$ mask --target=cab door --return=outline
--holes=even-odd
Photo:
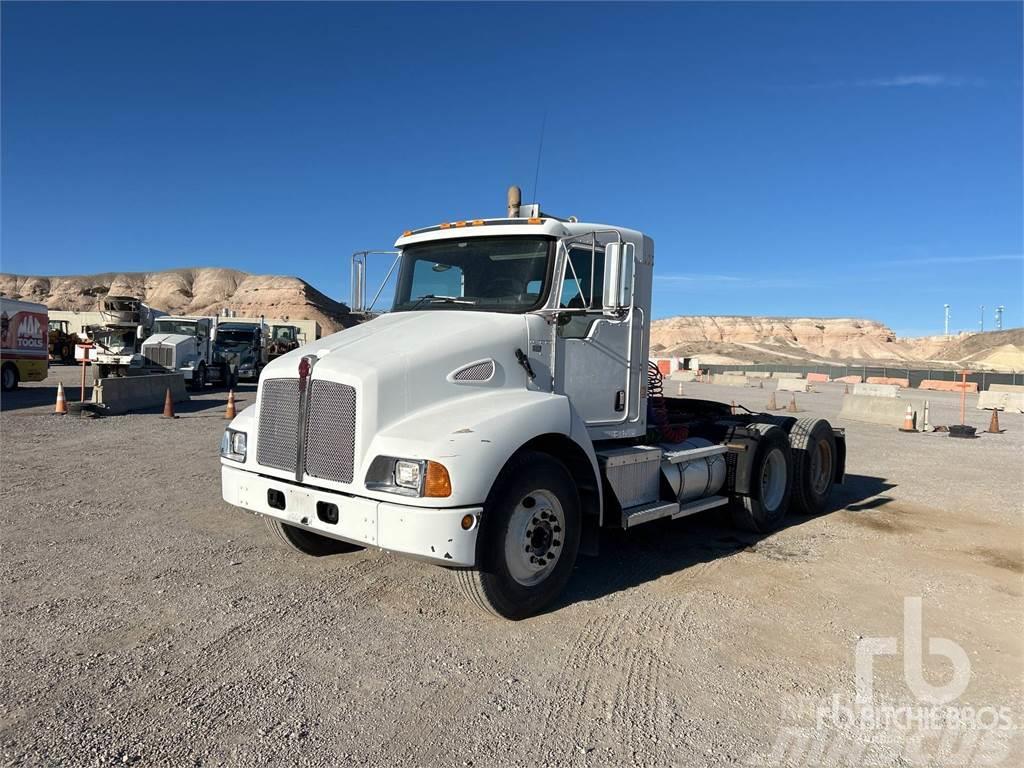
[[[593,440],[620,438],[642,433],[644,427],[636,422],[640,405],[637,383],[630,374],[630,357],[635,355],[636,344],[630,345],[633,323],[632,307],[617,317],[606,316],[602,311],[605,271],[605,249],[599,243],[571,243],[564,247],[557,308],[566,312],[556,320],[556,391],[569,397],[573,407],[583,420]]]

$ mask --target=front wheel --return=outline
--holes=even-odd
[[[488,496],[481,518],[477,550],[477,567],[456,570],[457,579],[470,600],[484,610],[503,618],[517,620],[537,614],[553,602],[563,590],[569,579],[578,553],[581,529],[580,501],[575,485],[564,465],[546,454],[528,451],[517,455],[502,472]]]
[[[18,372],[15,366],[11,363],[5,363],[0,372],[0,383],[3,391],[10,391],[17,388],[19,379]]]
[[[206,380],[206,371],[205,366],[201,365],[193,372],[193,376],[191,380],[191,388],[193,391],[200,392],[205,388]]]

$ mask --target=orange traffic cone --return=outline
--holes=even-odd
[[[225,419],[233,419],[236,415],[235,399],[233,390],[229,390],[226,410],[224,416]]]
[[[770,391],[769,402],[768,400],[767,410],[773,411],[778,410],[775,391]]]
[[[178,418],[175,414],[173,400],[169,386],[166,390],[164,407],[162,417],[163,418],[173,419]]]
[[[998,416],[998,410],[993,408],[992,414],[987,432],[994,434],[999,434],[1004,431],[1000,427]]]
[[[68,413],[64,389],[62,383],[58,383],[55,408],[54,414],[59,414],[64,415]]]
[[[791,401],[788,406],[788,411],[794,413],[798,413],[798,408],[795,396],[795,392],[792,396]]]
[[[901,432],[916,432],[914,421],[914,415],[912,407],[909,403],[905,411],[905,415],[903,425],[900,429]]]

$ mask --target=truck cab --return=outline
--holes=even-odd
[[[216,328],[216,318],[203,317],[163,316],[154,320],[152,333],[142,345],[142,353],[147,371],[181,373],[188,387],[194,391],[202,391],[208,382],[231,387],[237,383],[238,371],[238,355],[220,353],[214,347],[213,338]]]
[[[217,325],[214,341],[215,350],[223,357],[234,356],[238,358],[238,375],[240,379],[256,380],[268,361],[267,336],[266,326],[261,323],[228,322]]]
[[[721,506],[739,525],[766,533],[781,523],[810,443],[818,457],[813,481],[799,496],[809,507],[822,508],[834,481],[842,476],[843,437],[824,422],[800,427],[814,436],[789,440],[793,425],[767,414],[760,420],[734,416],[728,406],[700,401],[669,402],[661,394],[661,374],[647,364],[655,242],[635,229],[559,218],[512,205],[506,218],[457,220],[405,232],[396,240],[395,295],[390,312],[272,360],[261,376],[256,404],[239,413],[222,440],[222,493],[226,502],[262,514],[277,537],[299,551],[319,556],[371,545],[451,567],[470,600],[491,613],[514,620],[545,610],[565,587],[579,551],[595,555],[600,528],[625,528]],[[353,309],[364,308],[363,252],[355,257]]]

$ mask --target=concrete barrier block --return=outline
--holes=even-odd
[[[804,379],[783,378],[778,380],[777,387],[777,391],[802,392],[806,392],[810,391],[810,383]]]
[[[976,382],[967,382],[944,380],[930,380],[926,379],[921,382],[918,388],[924,390],[960,392],[965,390],[969,393],[978,393],[978,386]]]
[[[858,384],[862,383],[863,379],[861,375],[846,375],[848,376],[838,377],[832,381],[839,383],[852,384]]]
[[[685,382],[692,382],[697,380],[697,373],[694,371],[686,370],[674,371],[669,378],[670,381]]]
[[[915,428],[919,430],[923,427],[924,415],[924,400],[901,399],[852,394],[854,395],[844,395],[839,418],[862,422],[873,423],[899,428],[903,426],[907,406],[910,405],[913,413]]]
[[[809,372],[806,377],[808,382],[825,383],[831,381],[830,377],[826,374],[813,372]]]
[[[174,403],[190,400],[183,375],[179,373],[121,377],[103,378],[96,383],[93,390],[93,402],[104,407],[106,414],[117,415],[139,410],[161,407],[165,400],[166,390],[170,388]]]
[[[994,383],[988,386],[988,391],[999,392],[1015,392],[1024,393],[1024,385],[1002,384]]]
[[[764,371],[748,371],[744,373],[748,378],[765,379],[770,378],[770,372]]]
[[[902,388],[909,388],[910,384],[909,379],[904,378],[884,377],[867,377],[866,383],[873,384],[882,384],[895,385]]]
[[[1024,392],[1002,392],[989,390],[980,393],[978,398],[977,409],[982,410],[1000,410],[1008,412],[1024,413]]]
[[[745,375],[725,374],[715,374],[712,378],[712,383],[721,385],[742,387],[747,385],[747,379]]]
[[[792,379],[804,379],[804,374],[797,372],[771,372],[771,378],[781,379],[785,378]]]
[[[856,395],[891,398],[898,398],[899,386],[888,384],[880,384],[860,383],[854,385],[853,394]]]

